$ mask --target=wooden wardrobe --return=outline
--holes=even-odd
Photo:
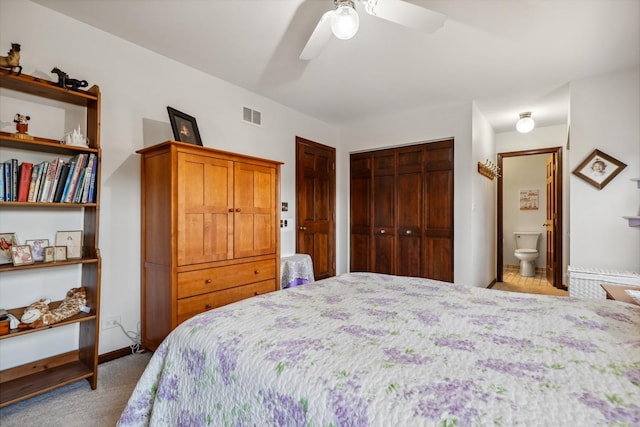
[[[217,150],[175,141],[168,141],[139,151],[142,156],[142,284],[141,288],[142,320],[141,325],[142,343],[145,348],[155,350],[168,333],[185,320],[201,312],[259,294],[273,291],[279,288],[280,250],[279,238],[280,172],[281,163]]]
[[[453,178],[454,174],[453,139],[437,142],[352,154],[350,158],[350,270],[429,278],[453,282]]]

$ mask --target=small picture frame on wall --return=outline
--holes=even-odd
[[[572,173],[588,183],[599,189],[603,188],[628,165],[614,158],[599,150],[595,149]]]
[[[82,233],[81,229],[76,231],[60,231],[56,232],[55,247],[66,246],[66,259],[78,259],[82,257]],[[58,261],[57,257],[55,261]]]
[[[12,245],[11,248],[11,253],[13,264],[14,266],[18,266],[32,264],[34,263],[33,255],[32,254],[30,245]]]
[[[44,263],[48,263],[55,262],[55,247],[53,246],[48,246],[44,248],[44,252],[43,261]]]
[[[175,140],[201,146],[203,145],[201,139],[195,117],[188,115],[169,106],[167,108],[174,137]]]

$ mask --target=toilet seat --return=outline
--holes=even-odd
[[[533,249],[516,249],[515,251],[516,255],[517,253],[524,254],[537,254],[538,252],[537,250]]]

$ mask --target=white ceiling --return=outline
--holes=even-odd
[[[319,57],[306,63],[298,57],[321,15],[333,7],[333,0],[35,0],[36,2],[141,46],[337,126],[384,113],[421,106],[474,100],[497,132],[512,131],[519,112],[530,111],[539,126],[566,123],[568,111],[568,83],[574,80],[640,66],[640,0],[407,0],[413,3],[445,14],[448,18],[443,27],[433,34],[424,34],[368,15],[359,7],[360,30],[352,40],[344,41],[333,38]]]

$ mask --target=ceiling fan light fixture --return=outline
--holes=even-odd
[[[517,123],[516,126],[517,131],[521,133],[527,133],[534,129],[535,123],[531,116],[531,112],[526,112],[524,113],[520,113],[520,118]]]
[[[359,26],[359,17],[355,9],[354,1],[350,0],[336,0],[336,9],[331,17],[331,28],[334,35],[341,40],[347,40],[353,37],[357,33]]]

